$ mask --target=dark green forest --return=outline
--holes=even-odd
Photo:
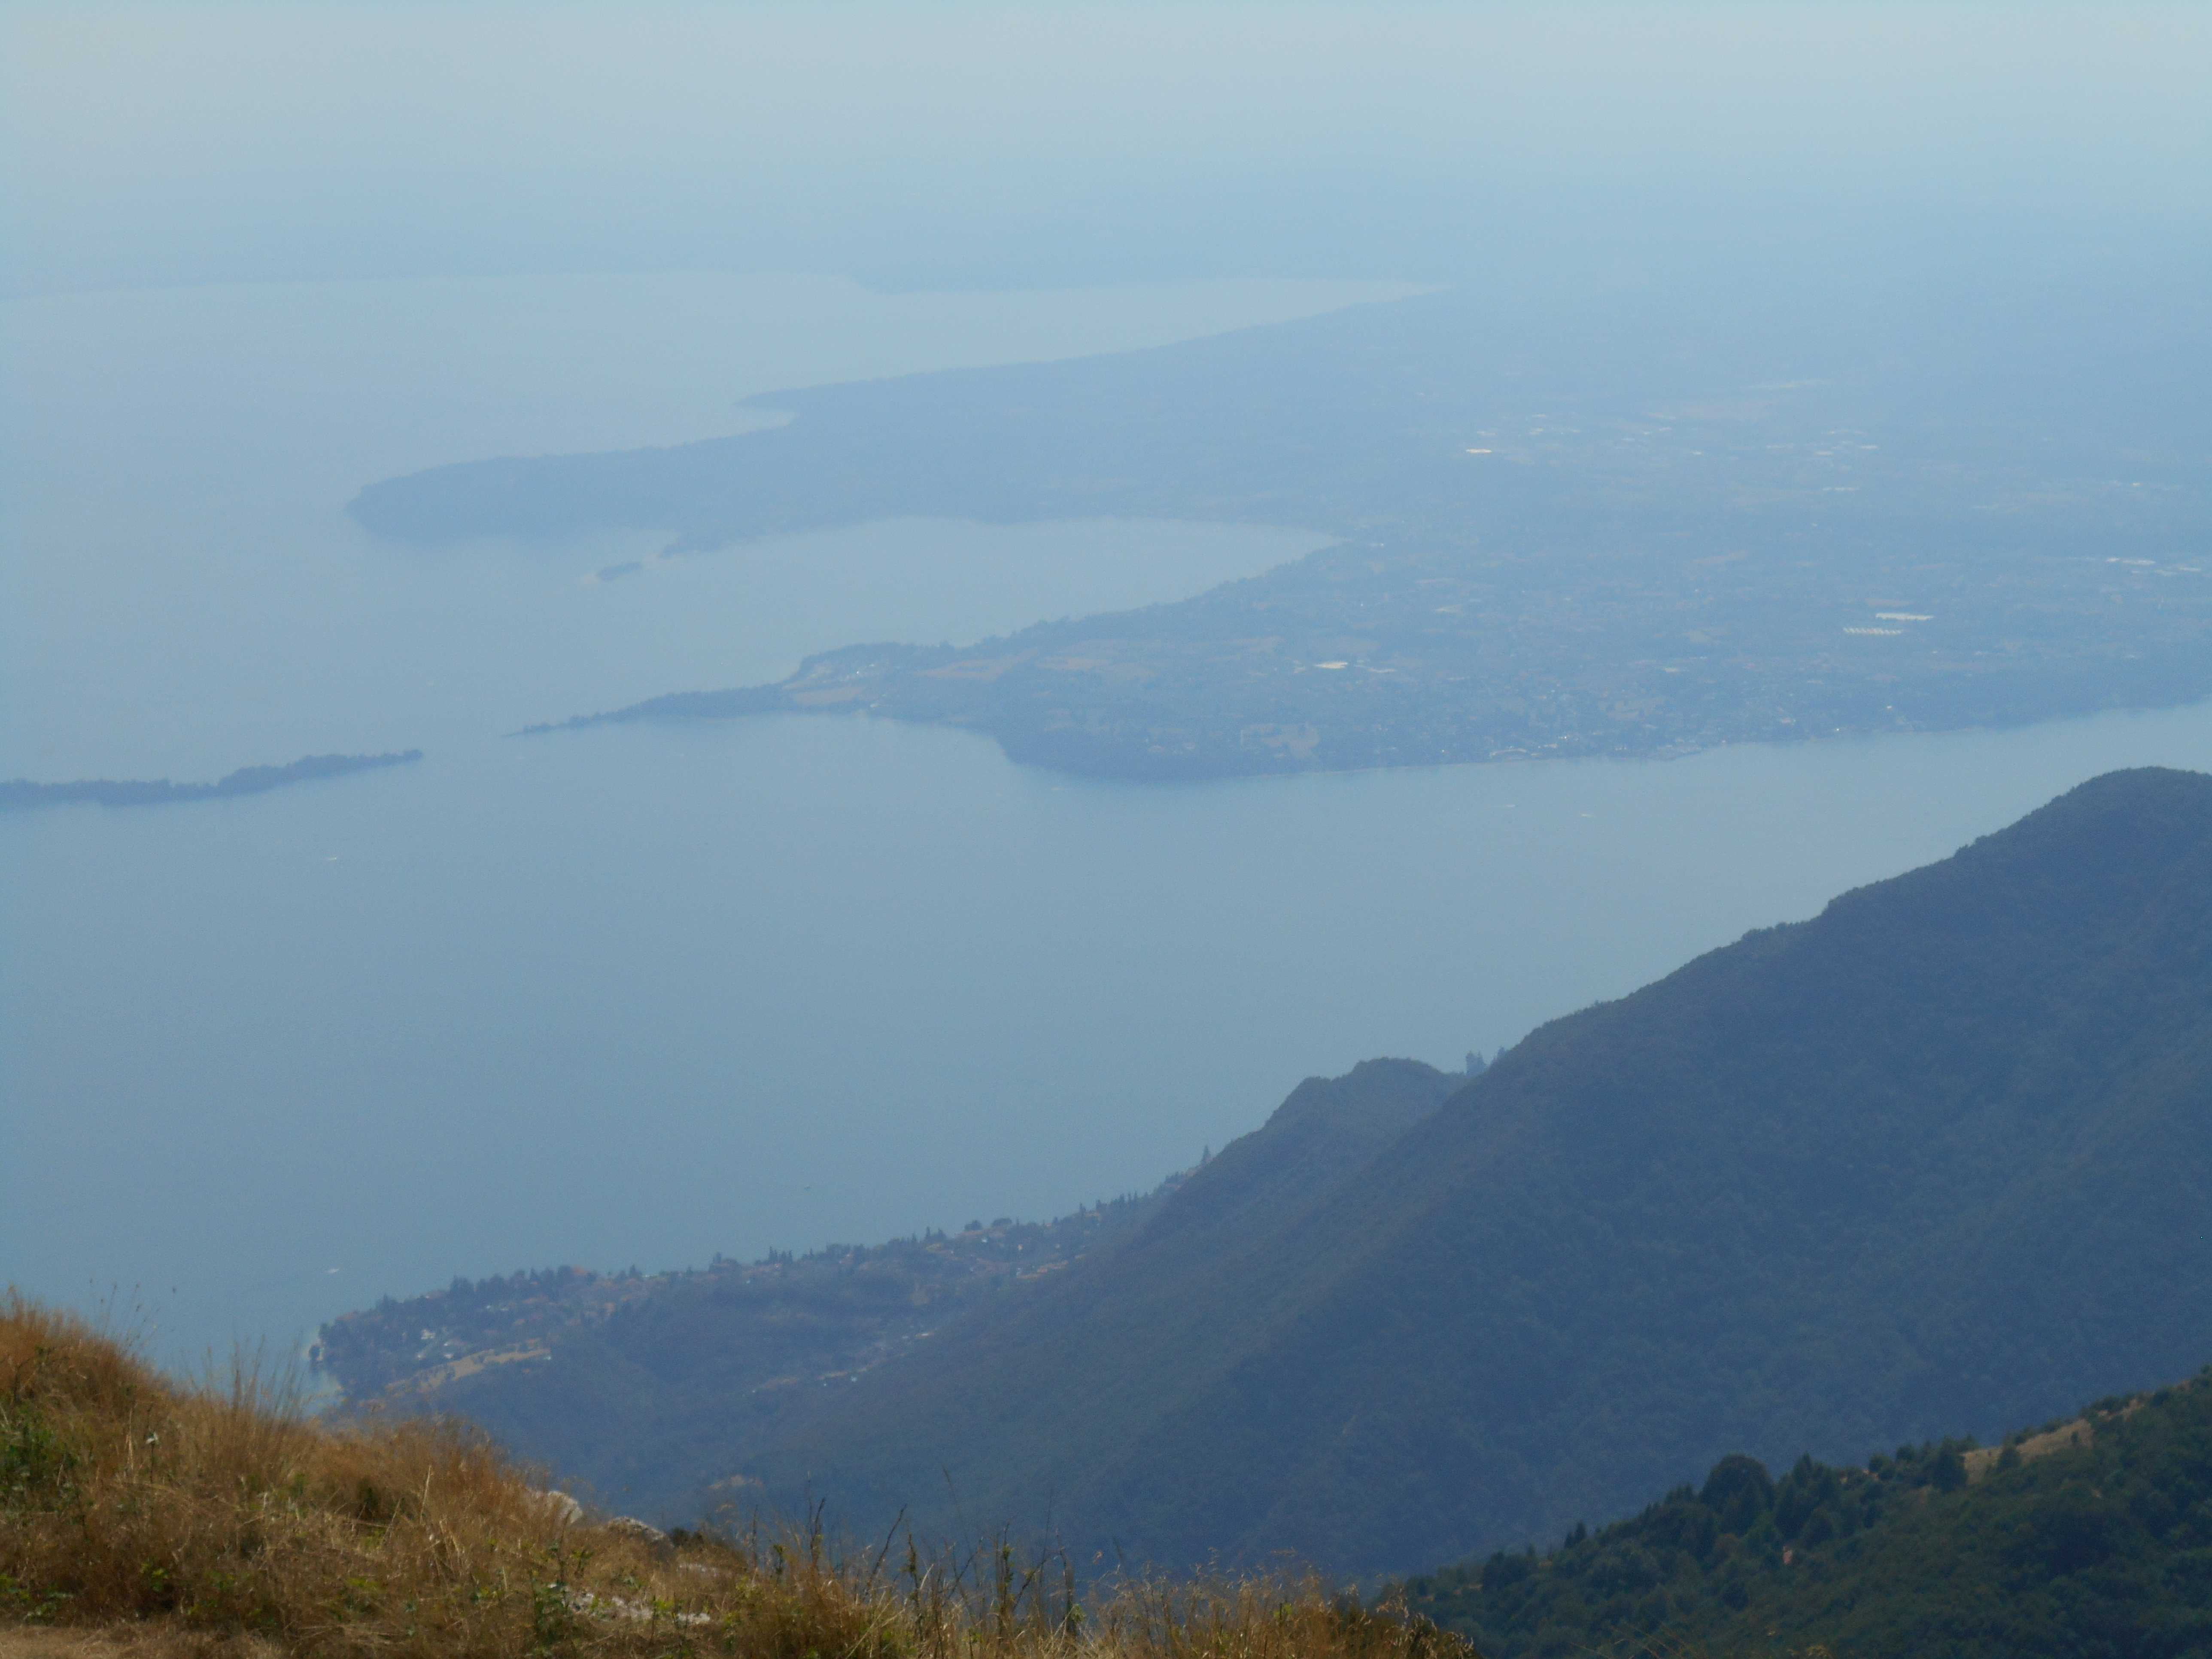
[[[1663,1659],[1687,1645],[1726,1655],[1794,1654],[1818,1643],[1853,1659],[1944,1655],[1945,1659],[2040,1659],[2096,1654],[2155,1659],[2212,1651],[2212,1371],[2147,1395],[2098,1401],[2075,1424],[2018,1431],[1984,1452],[1953,1440],[1904,1446],[1845,1468],[1801,1458],[1777,1480],[1749,1456],[1724,1457],[1698,1486],[1682,1485],[1632,1518],[1592,1531],[1579,1524],[1549,1551],[1505,1552],[1409,1581],[1401,1587],[1407,1607],[1471,1638],[1487,1659],[1564,1659],[1571,1654]]]

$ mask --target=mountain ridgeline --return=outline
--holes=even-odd
[[[1303,1086],[1269,1121],[1065,1268],[1012,1286],[882,1361],[770,1413],[692,1375],[679,1411],[592,1452],[665,1512],[819,1501],[855,1530],[880,1529],[896,1512],[947,1533],[997,1523],[1058,1534],[1085,1558],[1173,1565],[1290,1553],[1369,1580],[1560,1535],[1575,1522],[1626,1513],[1737,1452],[1778,1467],[1959,1434],[1993,1437],[2094,1397],[2193,1372],[2212,1350],[2212,776],[2156,769],[2106,775],[1938,864],[1838,896],[1814,920],[1757,931],[1632,994],[1547,1024],[1471,1080],[1392,1061]],[[556,1343],[548,1364],[487,1370],[439,1395],[560,1467],[573,1460],[587,1372]],[[594,1343],[621,1345],[629,1314],[595,1328]],[[665,1333],[650,1363],[681,1370]]]

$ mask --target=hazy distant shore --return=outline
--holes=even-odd
[[[651,532],[697,551],[836,526],[915,517],[1000,526],[1111,519],[1289,526],[1334,541],[1273,568],[1162,604],[1063,616],[956,647],[862,641],[813,655],[778,684],[664,696],[597,717],[622,722],[793,712],[877,715],[989,735],[1016,761],[1083,777],[1176,781],[1528,758],[1655,756],[1812,736],[1998,728],[2123,708],[2181,707],[2212,695],[2212,565],[2195,553],[2211,520],[2189,322],[2142,301],[2162,341],[2154,395],[2122,396],[2113,365],[2128,360],[2110,298],[2064,314],[2078,345],[2028,370],[2015,344],[2061,325],[2034,285],[1962,273],[1911,306],[1767,271],[1772,301],[1753,314],[1717,312],[1689,289],[1655,289],[1634,307],[1566,291],[1543,304],[1456,289],[1134,352],[820,386],[753,400],[793,414],[782,427],[672,447],[457,463],[368,485],[349,509],[366,529],[399,542]]]
[[[413,763],[422,759],[421,750],[368,755],[326,755],[305,757],[285,765],[243,767],[210,783],[178,783],[167,779],[122,781],[103,779],[44,783],[21,779],[0,781],[0,811],[82,803],[113,806],[161,805],[256,794],[289,785]]]

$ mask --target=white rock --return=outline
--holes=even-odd
[[[584,1519],[583,1505],[569,1494],[557,1491],[544,1491],[534,1495],[541,1508],[560,1525],[572,1525],[579,1523]]]

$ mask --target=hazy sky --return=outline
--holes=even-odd
[[[15,290],[216,279],[712,267],[854,272],[889,283],[995,283],[1217,274],[1445,276],[1535,243],[1578,249],[1680,237],[2013,234],[2027,226],[2073,238],[2199,223],[2212,196],[2212,9],[2202,6],[1854,4],[1455,6],[779,4],[712,6],[88,4],[0,11],[8,231],[0,280]]]

